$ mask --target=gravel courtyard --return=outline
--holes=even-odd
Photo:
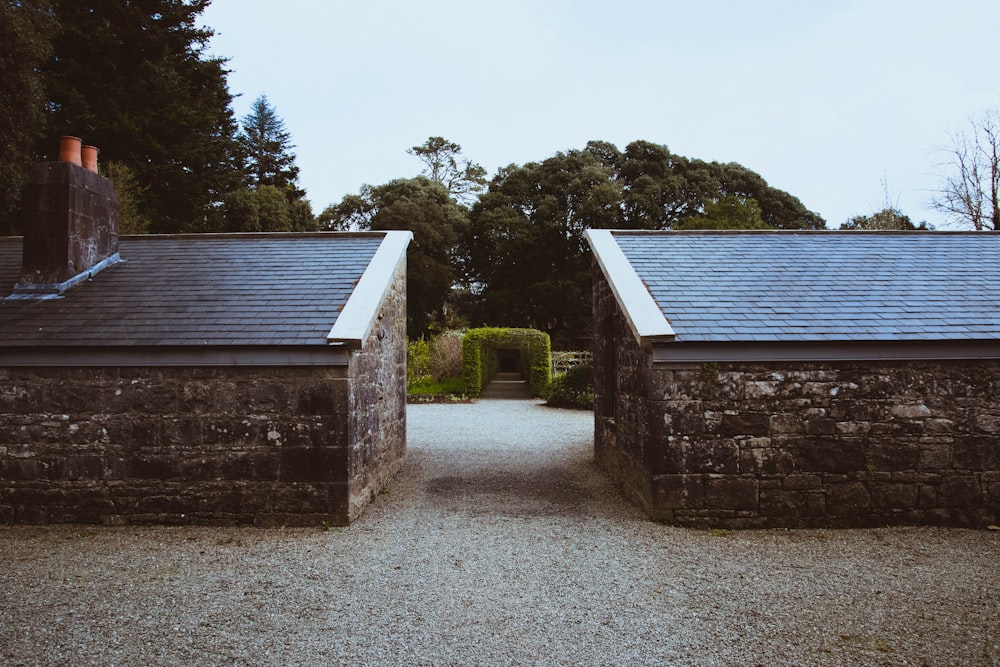
[[[623,500],[592,462],[592,413],[549,409],[533,401],[485,400],[467,405],[411,405],[408,410],[409,454],[402,473],[350,528],[262,530],[243,528],[61,526],[0,528],[0,665],[790,665],[1000,665],[1000,532],[925,528],[728,532],[687,530],[653,524]]]

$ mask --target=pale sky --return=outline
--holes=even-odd
[[[943,219],[927,205],[946,172],[941,164],[952,134],[966,129],[969,117],[1000,105],[1000,3],[995,0],[740,1],[662,0],[507,0],[487,3],[474,0],[215,0],[201,18],[217,32],[210,52],[230,59],[229,84],[237,118],[243,118],[255,97],[265,93],[292,135],[301,182],[316,213],[362,186],[418,175],[422,164],[404,151],[436,135],[461,144],[465,156],[495,174],[498,167],[542,160],[560,151],[583,148],[589,139],[611,141],[621,149],[636,139],[665,145],[674,153],[709,161],[738,162],[799,199],[835,228],[853,215],[872,213],[884,207],[886,182],[891,202],[907,216],[943,228]]]

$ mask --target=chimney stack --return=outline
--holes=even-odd
[[[59,161],[36,164],[30,171],[25,188],[24,205],[25,216],[21,274],[13,296],[24,298],[44,298],[58,295],[106,267],[120,261],[118,253],[119,204],[112,182],[96,173],[96,148],[86,147],[81,157],[82,141],[75,137],[61,137]]]

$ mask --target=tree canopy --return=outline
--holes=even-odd
[[[196,25],[209,0],[144,0],[140,3],[105,0],[49,0],[51,24],[47,37],[52,53],[42,64],[37,76],[44,93],[46,115],[44,136],[35,143],[36,156],[53,156],[57,144],[52,138],[62,134],[77,135],[101,149],[101,161],[122,163],[135,178],[138,206],[155,232],[210,231],[224,194],[238,185],[240,174],[234,122],[224,60],[206,55],[206,47],[214,31]],[[15,3],[18,12],[37,3]]]
[[[487,182],[485,168],[462,157],[462,150],[461,146],[442,137],[429,137],[424,144],[407,149],[407,153],[420,159],[425,166],[421,174],[440,183],[448,190],[451,196],[461,203],[467,203],[484,190]]]
[[[898,208],[888,206],[871,215],[860,215],[852,217],[840,226],[840,230],[869,230],[892,231],[929,230],[925,221],[916,226],[908,216],[904,215]]]
[[[45,86],[36,71],[51,58],[52,49],[49,35],[55,26],[47,3],[43,0],[31,3],[24,3],[4,0],[0,6],[0,72],[0,146],[4,146],[4,159],[0,161],[0,233],[16,231],[15,219],[25,175],[35,159],[35,147],[41,138],[45,120]]]
[[[326,229],[389,230],[409,230],[415,236],[407,251],[407,284],[408,336],[415,337],[428,333],[433,325],[444,321],[446,305],[458,278],[456,248],[467,227],[467,209],[459,205],[442,184],[425,176],[394,180],[379,186],[364,185],[359,194],[346,196],[339,205],[328,207],[321,216]]]
[[[593,141],[583,149],[559,153],[541,162],[502,168],[471,210],[469,232],[462,244],[463,273],[474,298],[469,317],[475,324],[529,327],[547,331],[558,346],[581,346],[590,334],[590,255],[582,232],[588,228],[675,229],[679,228],[806,229],[824,228],[824,221],[790,194],[768,186],[763,177],[737,164],[709,163],[672,154],[666,147],[638,140],[621,151],[610,143]]]
[[[224,231],[254,232],[301,231],[319,230],[319,224],[313,215],[310,203],[305,198],[305,191],[299,188],[297,180],[299,172],[292,149],[291,136],[280,117],[265,95],[261,95],[253,102],[250,112],[242,119],[240,132],[238,136],[242,165],[243,187],[224,195],[222,223]]]

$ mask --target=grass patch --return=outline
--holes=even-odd
[[[434,402],[465,402],[469,400],[464,391],[464,380],[461,376],[446,378],[439,381],[428,375],[408,382],[407,390],[409,402],[417,403]]]

